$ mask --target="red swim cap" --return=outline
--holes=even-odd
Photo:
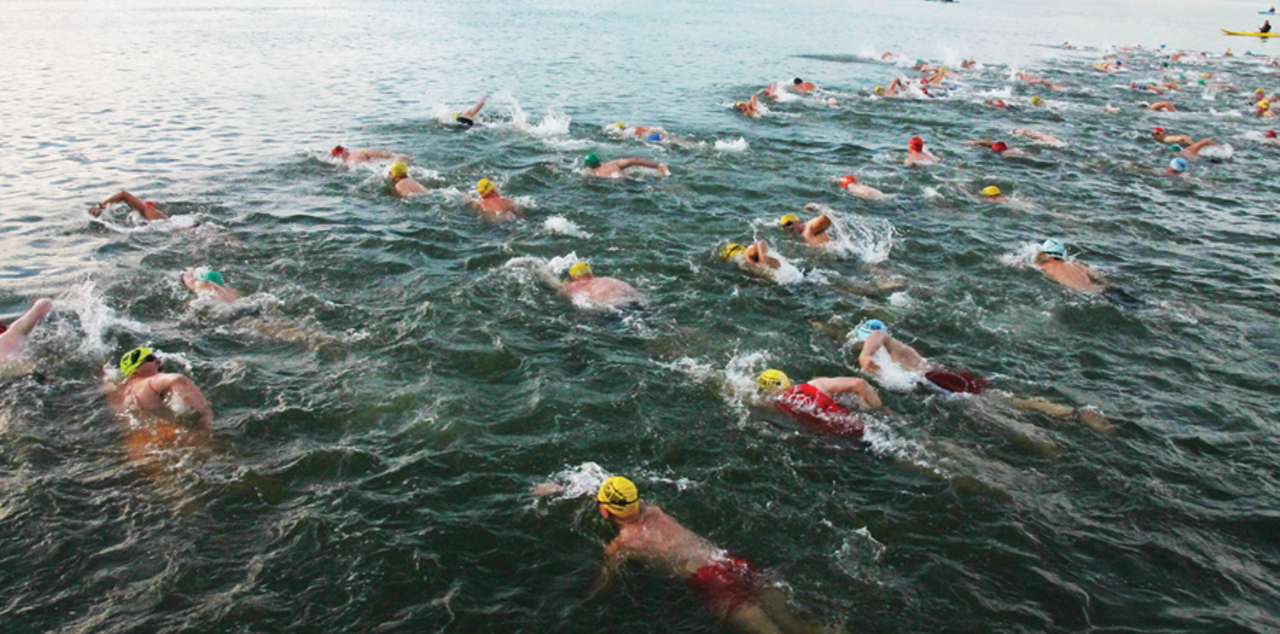
[[[918,137],[912,137],[909,141],[909,148],[916,151],[920,151],[924,146],[924,142],[922,138]]]
[[[1161,127],[1157,127],[1153,129],[1153,134],[1160,133],[1164,133],[1167,131],[1163,128]]]
[[[331,156],[337,157],[346,152],[346,148],[340,145],[333,147],[331,152]]]
[[[991,149],[996,152],[1002,152],[1008,150],[1007,144],[1001,141],[998,141],[992,144]]]
[[[1002,108],[1006,107],[1006,103],[1001,100],[996,100],[994,104],[997,107]]]
[[[844,175],[840,181],[840,187],[847,187],[851,184],[858,184],[857,178],[852,175]]]
[[[145,206],[154,208],[156,206],[154,202],[152,201],[144,201]]]
[[[1266,138],[1277,138],[1277,133],[1273,130],[1269,130],[1265,133]]]

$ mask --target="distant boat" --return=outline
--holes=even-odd
[[[1270,32],[1266,33],[1256,32],[1242,32],[1223,29],[1222,30],[1225,34],[1235,36],[1273,37],[1280,36],[1280,33],[1274,33]]]

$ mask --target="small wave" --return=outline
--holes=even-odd
[[[88,281],[73,287],[55,300],[54,310],[61,313],[76,313],[80,327],[65,320],[58,321],[54,337],[56,341],[77,342],[75,354],[83,358],[96,361],[112,355],[116,350],[116,345],[106,339],[111,330],[123,329],[136,334],[148,333],[147,328],[139,322],[119,316],[115,310],[106,305],[94,282]]]
[[[557,215],[549,218],[544,221],[543,227],[548,232],[557,235],[566,235],[579,238],[588,239],[593,235],[583,230],[576,224],[562,216]]]
[[[744,137],[739,137],[739,139],[732,141],[716,140],[714,146],[715,150],[723,152],[745,152],[750,147]]]

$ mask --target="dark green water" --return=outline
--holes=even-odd
[[[1034,4],[966,3],[640,6],[297,2],[275,5],[12,3],[1,9],[10,89],[1,98],[0,314],[7,322],[39,296],[55,297],[58,309],[36,334],[31,354],[47,379],[9,378],[0,388],[0,630],[7,632],[485,632],[714,631],[718,625],[682,584],[638,568],[605,600],[584,601],[610,531],[575,494],[592,491],[605,474],[623,474],[683,523],[786,583],[801,611],[858,632],[1272,632],[1280,628],[1277,406],[1277,156],[1246,104],[1253,87],[1279,91],[1265,44],[1215,36],[1212,28],[1254,26],[1252,3],[1080,5],[1051,14]],[[857,374],[842,332],[873,316],[934,361],[992,376],[999,391],[1102,410],[1111,433],[978,399],[880,390],[895,415],[871,421],[865,446],[816,435],[749,404],[750,377],[769,366],[799,378]],[[122,430],[99,396],[94,373],[142,343],[200,384],[215,410],[213,447],[169,456],[159,475],[127,463]],[[566,268],[571,255],[642,290],[648,304],[621,313],[580,311],[538,281],[536,267]],[[1147,303],[1135,310],[1055,286],[1025,264],[1030,247],[1051,236]],[[912,71],[876,60],[887,49],[948,64],[978,57],[943,100],[875,100],[870,89]],[[403,202],[390,194],[379,166],[347,170],[326,160],[334,143],[405,151],[432,194]],[[191,301],[178,273],[215,265],[265,318],[292,328],[268,337],[218,307]],[[787,286],[750,277],[714,256],[720,244],[765,239],[806,276]],[[189,218],[164,227],[92,222],[82,209],[123,187]],[[813,201],[833,207],[843,238],[833,252],[813,252],[776,229],[776,218]],[[728,106],[767,84],[797,75],[815,81],[838,100],[790,100],[757,121],[735,117]],[[1171,156],[1148,138],[1154,126],[1232,144],[1229,160],[1196,161],[1182,178],[1164,173]],[[1065,40],[1093,46],[1128,42],[1212,50],[1214,58],[1172,63],[1149,51],[1122,55],[1131,72],[1110,77],[1093,71],[1104,50],[1049,48]],[[589,150],[607,159],[638,154],[670,163],[672,177],[615,182],[586,178],[578,165]],[[526,222],[485,224],[460,197],[484,176],[531,207]],[[1169,97],[1184,113],[1147,113],[1128,82],[1185,76],[1193,82]],[[692,146],[653,146],[610,136],[611,122],[663,126]],[[459,134],[435,120],[492,92],[479,127]],[[904,169],[905,140],[919,134],[944,161],[933,170]],[[897,197],[871,204],[841,193],[835,182],[846,172]],[[1001,138],[1033,155],[1005,160],[964,141]],[[1021,67],[1069,86],[1053,93],[1012,80]],[[1046,130],[1068,143],[1059,149],[1007,134],[1014,127]],[[536,501],[528,489],[545,480],[569,485],[570,496]],[[972,194],[995,183],[1021,205],[981,203]],[[1025,105],[1033,93],[1049,100],[1047,109],[993,110],[984,98]],[[1193,81],[1206,71],[1238,92],[1208,96]],[[903,281],[896,291],[867,290],[878,278]],[[1139,20],[1161,10],[1167,30]]]

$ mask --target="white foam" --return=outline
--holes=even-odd
[[[556,215],[549,218],[544,221],[543,227],[548,232],[557,235],[566,235],[586,239],[592,238],[592,234],[583,230],[574,223],[561,216]]]
[[[888,302],[891,306],[898,308],[903,308],[911,306],[915,300],[905,291],[899,291],[890,295]]]
[[[714,146],[715,150],[723,152],[745,152],[750,147],[744,137],[739,137],[739,139],[732,141],[716,140]]]
[[[116,351],[114,342],[108,343],[106,336],[110,330],[119,328],[138,334],[147,333],[147,328],[141,323],[119,316],[115,310],[107,306],[96,287],[96,283],[89,281],[73,287],[54,301],[54,310],[61,313],[74,312],[78,317],[79,329],[65,320],[58,321],[55,339],[70,342],[79,341],[76,354],[88,359],[97,360],[110,356]]]
[[[1204,147],[1199,152],[1200,157],[1213,160],[1229,160],[1233,158],[1234,152],[1234,148],[1229,144],[1216,145]]]
[[[879,263],[887,260],[893,247],[895,231],[891,223],[882,219],[846,215],[825,207],[823,211],[832,221],[831,232],[831,241],[825,245],[827,250],[843,255],[854,256],[869,264]]]
[[[1040,243],[1031,242],[1022,245],[1015,251],[999,256],[998,261],[1003,265],[1013,268],[1017,268],[1024,269],[1033,267],[1035,258],[1040,250]]]
[[[596,495],[600,487],[611,474],[595,462],[586,462],[575,466],[569,467],[551,476],[549,484],[554,485],[545,489],[550,493],[549,497],[553,500],[569,500]]]

